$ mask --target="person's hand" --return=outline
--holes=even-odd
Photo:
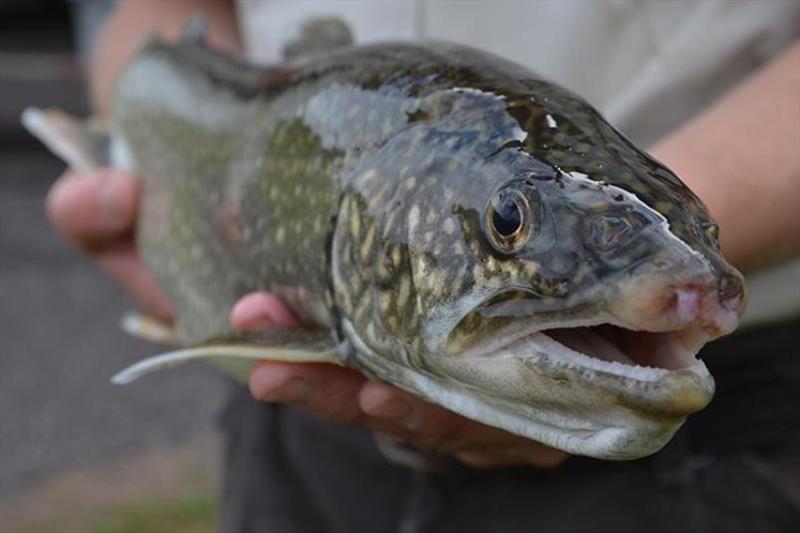
[[[163,320],[172,320],[171,305],[139,258],[133,238],[139,198],[139,182],[133,177],[121,171],[110,169],[100,169],[89,173],[67,172],[57,181],[48,194],[46,205],[49,218],[58,231],[68,240],[89,254],[110,276],[128,289],[145,312]]]
[[[386,435],[401,443],[451,454],[463,462],[476,467],[490,467],[516,465],[528,465],[544,468],[553,468],[567,459],[567,454],[527,439],[470,420],[438,406],[431,404],[393,386],[370,380],[355,370],[324,364],[305,364],[264,361],[252,372],[249,384],[253,396],[259,400],[292,404],[326,419],[341,423],[357,424]],[[270,326],[294,327],[300,324],[276,297],[266,293],[253,293],[242,298],[232,310],[231,321],[236,330],[254,330]]]

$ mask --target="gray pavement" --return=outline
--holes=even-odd
[[[50,184],[63,171],[63,165],[41,148],[26,140],[15,124],[21,103],[65,103],[73,110],[83,107],[70,96],[81,92],[73,85],[33,86],[0,83],[0,144],[0,356],[0,497],[32,486],[53,474],[77,466],[111,461],[121,455],[191,440],[194,435],[207,433],[225,393],[223,379],[204,365],[188,366],[148,378],[125,387],[111,385],[108,378],[116,371],[142,357],[152,354],[159,347],[127,337],[117,326],[120,314],[133,305],[124,292],[99,272],[89,260],[60,241],[45,219],[43,201]]]

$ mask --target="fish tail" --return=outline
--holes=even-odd
[[[56,155],[64,161],[73,169],[79,171],[90,171],[100,167],[110,165],[110,138],[107,129],[95,119],[82,120],[58,109],[41,109],[29,107],[22,112],[21,119],[22,125]]]

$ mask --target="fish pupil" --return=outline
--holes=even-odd
[[[498,234],[504,237],[508,237],[514,234],[520,227],[522,223],[522,214],[520,208],[512,198],[506,197],[500,200],[494,210],[492,220],[494,227]]]

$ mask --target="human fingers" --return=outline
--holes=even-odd
[[[559,466],[570,456],[564,452],[533,442],[535,446],[525,443],[518,447],[510,446],[503,448],[496,448],[489,450],[465,450],[454,454],[455,458],[464,463],[475,468],[493,468],[511,466],[527,465],[542,469],[551,469]]]
[[[64,174],[51,189],[46,200],[46,208],[52,224],[66,239],[84,250],[115,280],[131,292],[143,310],[147,313],[167,321],[173,316],[172,306],[150,273],[141,262],[134,243],[134,236],[139,194],[139,182],[134,176],[115,169],[101,169],[95,172],[79,173],[70,171]]]
[[[253,292],[242,297],[234,306],[231,312],[230,321],[233,329],[241,331],[249,331],[261,329],[273,326],[279,326],[290,327],[297,326],[301,323],[276,296],[266,292]]]
[[[568,455],[533,441],[467,419],[440,407],[428,403],[391,386],[368,380],[357,371],[324,364],[306,364],[275,362],[263,362],[250,376],[250,390],[254,397],[263,401],[287,403],[334,422],[355,424],[379,431],[405,444],[450,453],[463,462],[476,467],[487,467],[525,464],[542,468],[551,468],[561,463]]]
[[[138,181],[127,173],[111,169],[104,169],[89,173],[78,173],[69,171],[60,178],[51,189],[46,200],[46,207],[50,220],[57,230],[69,240],[91,253],[127,241],[132,241],[138,205],[139,187]]]
[[[406,392],[382,383],[367,382],[362,389],[359,400],[362,410],[374,420],[381,419],[391,423],[384,432],[403,443],[423,448],[434,449],[452,454],[464,462],[473,466],[482,467],[523,464],[544,468],[554,467],[566,459],[567,454],[523,437],[467,419],[448,410],[420,399]]]
[[[289,403],[332,421],[343,423],[354,423],[379,431],[407,444],[452,453],[461,461],[476,467],[487,467],[524,464],[545,468],[556,466],[567,457],[564,453],[501,430],[472,421],[387,384],[368,380],[359,372],[330,365],[264,362],[250,376],[250,390],[255,398],[265,401]],[[299,323],[278,298],[268,293],[250,293],[238,301],[231,313],[231,321],[235,329],[245,330],[262,328],[276,325],[293,326]]]
[[[359,406],[358,395],[366,377],[354,370],[321,363],[292,363],[264,361],[251,373],[249,384],[251,393],[256,399],[269,402],[289,403],[326,419],[339,423],[363,423],[364,415]]]
[[[133,241],[125,241],[116,245],[103,248],[93,253],[93,258],[110,277],[119,283],[133,295],[140,308],[146,313],[167,322],[171,321],[174,315],[172,304],[163,292],[154,277],[141,261]]]

